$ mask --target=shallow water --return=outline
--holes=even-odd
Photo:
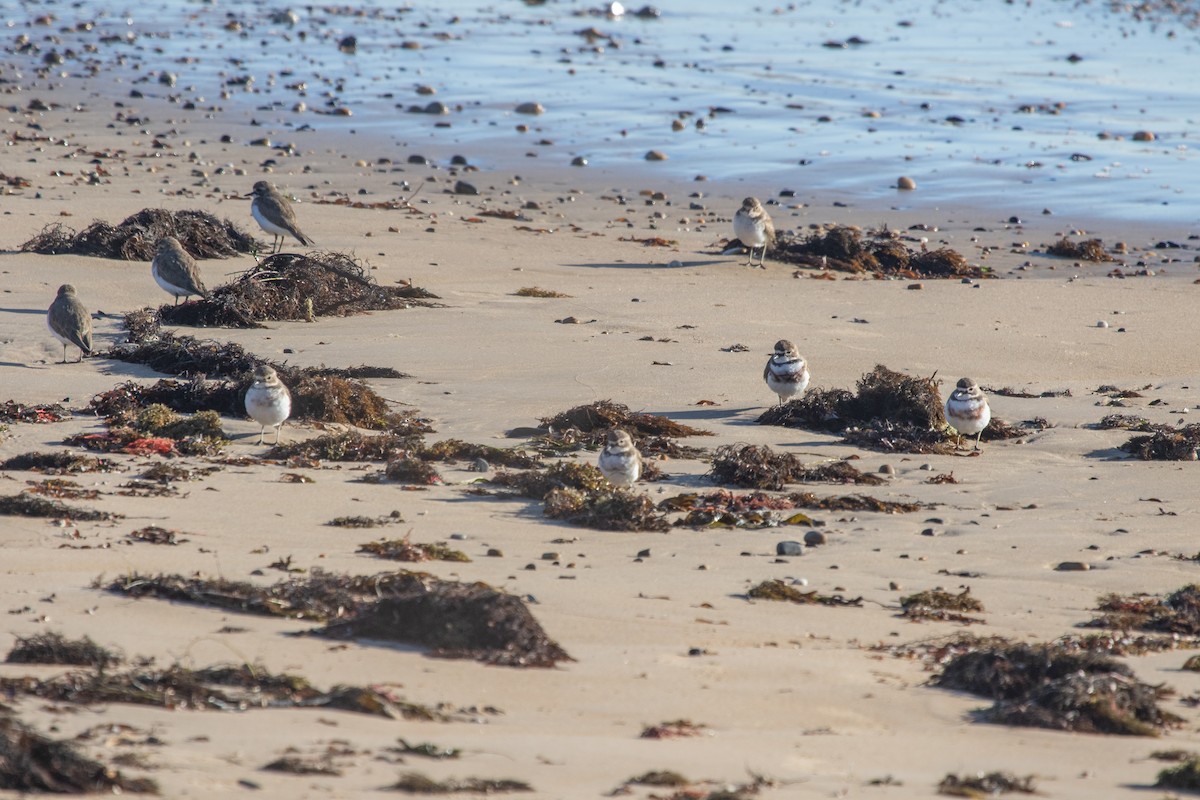
[[[293,6],[293,22],[278,14],[290,7],[237,0],[167,3],[165,11],[111,10],[108,0],[0,4],[12,36],[27,32],[36,47],[5,59],[29,69],[51,50],[75,50],[59,69],[78,75],[91,59],[105,80],[121,75],[145,95],[220,107],[232,122],[253,119],[278,140],[302,143],[306,131],[356,133],[346,146],[401,161],[416,152],[441,161],[459,153],[478,166],[517,172],[587,159],[587,169],[740,182],[767,191],[791,188],[801,201],[982,206],[1006,215],[1062,214],[1188,224],[1198,215],[1200,171],[1189,133],[1200,105],[1200,83],[1193,80],[1200,36],[1178,18],[1145,23],[1099,3],[900,0],[755,6],[716,0],[662,1],[658,18],[612,17],[581,3],[472,2],[468,0],[329,8]],[[513,113],[517,104],[536,100],[547,110],[537,117]],[[452,110],[441,116],[404,110],[441,101]],[[894,182],[903,174],[917,181],[917,192],[897,192]],[[666,162],[643,161],[651,148],[667,154]],[[357,37],[354,53],[338,49],[345,36]],[[178,75],[174,88],[157,80],[165,70]],[[56,17],[48,26],[30,22],[46,12]],[[1136,131],[1151,131],[1155,141],[1134,141]],[[97,22],[92,31],[73,30],[84,20]],[[418,95],[418,85],[433,87],[436,95]],[[864,43],[829,47],[856,37]]]

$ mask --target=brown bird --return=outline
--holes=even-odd
[[[180,297],[188,298],[192,295],[198,295],[204,298],[208,298],[208,292],[202,281],[197,264],[174,236],[164,236],[158,240],[156,252],[151,265],[152,275],[161,288],[175,296],[175,302],[177,306]]]
[[[263,230],[275,237],[272,252],[278,252],[285,236],[292,236],[305,246],[312,246],[313,242],[300,229],[290,202],[267,181],[257,181],[249,195],[254,198],[251,205],[251,213]]]
[[[58,290],[57,296],[48,309],[47,321],[51,333],[63,344],[64,354],[62,363],[67,363],[67,347],[72,344],[80,349],[80,363],[85,355],[92,352],[92,327],[90,314],[76,296],[74,285],[64,284]]]

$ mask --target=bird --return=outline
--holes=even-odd
[[[788,340],[780,340],[775,344],[774,353],[771,354],[764,370],[763,376],[769,388],[778,395],[780,405],[805,391],[810,381],[810,374],[805,360],[800,354],[796,346]]]
[[[277,433],[275,444],[279,444],[281,433],[281,425],[291,414],[291,395],[287,387],[279,378],[275,369],[262,363],[255,368],[252,383],[245,395],[245,407],[248,415],[261,426],[259,445],[263,444],[266,426],[275,427]]]
[[[92,327],[90,315],[76,295],[75,287],[70,284],[64,284],[58,289],[57,296],[48,309],[47,320],[50,331],[63,345],[63,363],[67,363],[67,347],[72,344],[80,349],[80,363],[92,350]]]
[[[749,249],[749,259],[745,266],[754,266],[754,252],[756,248],[762,248],[757,266],[765,268],[765,252],[768,246],[774,243],[775,231],[771,218],[758,199],[754,197],[746,197],[734,217],[734,232],[739,241]]]
[[[257,181],[248,196],[252,196],[251,213],[263,230],[275,237],[272,252],[277,252],[281,249],[284,237],[290,235],[306,246],[312,246],[313,242],[300,230],[290,202],[267,181]]]
[[[956,449],[960,449],[963,435],[976,435],[977,441],[974,449],[978,452],[982,433],[991,420],[991,413],[988,401],[985,395],[973,379],[965,377],[959,380],[954,390],[946,401],[944,411],[947,422],[954,428],[958,435]]]
[[[642,471],[642,456],[635,446],[628,432],[620,429],[614,429],[607,432],[606,443],[599,456],[598,467],[608,481],[615,486],[630,486],[638,480]]]
[[[164,236],[158,240],[155,255],[151,264],[151,274],[162,289],[175,297],[175,304],[178,305],[180,297],[189,298],[194,294],[207,299],[208,293],[201,278],[197,264],[174,236]]]

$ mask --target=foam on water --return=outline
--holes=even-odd
[[[1200,173],[1189,130],[1200,107],[1200,82],[1193,80],[1199,38],[1182,17],[1143,23],[1099,3],[904,0],[795,3],[753,7],[728,0],[662,2],[658,18],[611,17],[581,3],[470,2],[294,7],[295,24],[277,15],[289,7],[241,0],[113,9],[107,0],[0,5],[11,32],[28,33],[37,47],[5,58],[35,62],[54,45],[61,53],[114,34],[127,39],[96,49],[106,76],[121,75],[145,95],[219,106],[232,122],[251,119],[303,145],[306,132],[347,133],[347,148],[367,149],[362,137],[381,143],[395,161],[415,152],[439,159],[460,152],[480,166],[521,171],[531,164],[567,166],[577,155],[603,170],[728,181],[795,189],[799,197],[945,206],[960,203],[1026,215],[1052,210],[1102,218],[1190,223],[1197,216]],[[452,108],[445,117],[408,112],[435,99]],[[539,101],[547,112],[536,118],[513,113],[516,104]],[[893,186],[902,174],[917,180],[918,192],[898,194]],[[642,160],[648,149],[664,151],[670,160],[651,164]],[[355,53],[342,52],[336,44],[347,35],[357,37]],[[175,89],[156,81],[161,71],[178,73]],[[57,17],[49,27],[29,24],[45,12]],[[61,68],[77,72],[88,57],[78,55]],[[436,97],[417,95],[418,84],[434,87]],[[1152,131],[1154,141],[1134,141],[1136,131]],[[93,30],[73,30],[84,19],[97,22]]]

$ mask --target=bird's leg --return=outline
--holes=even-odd
[[[983,430],[981,429],[977,435],[977,439],[976,444],[974,450],[979,452],[980,448],[980,443]]]

